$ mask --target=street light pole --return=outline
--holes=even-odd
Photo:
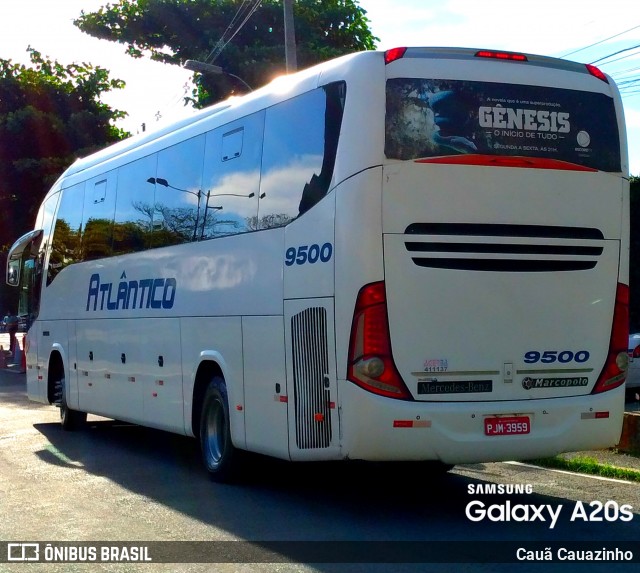
[[[224,75],[229,76],[235,79],[239,82],[251,93],[252,89],[243,79],[236,75],[226,71],[219,66],[198,61],[199,60],[187,60],[183,67],[188,70],[202,74],[217,75]]]
[[[199,221],[200,205],[203,194],[202,190],[198,190],[197,192],[189,190],[176,187],[170,184],[166,179],[162,178],[157,178],[151,177],[147,179],[147,183],[154,184],[158,184],[168,188],[171,188],[180,192],[184,192],[193,195],[197,197],[197,207],[196,218],[192,240],[195,241],[197,237],[197,232]],[[207,202],[208,198],[209,192],[207,192]],[[206,216],[206,210],[205,212],[205,218]]]
[[[296,46],[294,20],[293,9],[293,0],[283,0],[284,20],[285,44],[286,72],[291,73],[297,71],[297,65]]]

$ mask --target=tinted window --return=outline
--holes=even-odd
[[[112,234],[116,195],[117,171],[112,171],[106,174],[88,180],[85,187],[83,217],[84,221],[84,227],[82,233],[82,260],[91,260],[110,256],[112,252]]]
[[[603,94],[547,87],[451,80],[405,79],[389,79],[386,84],[387,97],[385,153],[388,158],[406,160],[446,155],[475,153],[480,154],[525,156],[555,159],[606,171],[619,171],[621,162],[619,137],[613,99]]]
[[[43,230],[43,236],[41,244],[41,248],[44,248],[50,244],[53,223],[56,210],[60,196],[60,193],[58,192],[48,198],[42,207],[38,217]]]
[[[53,233],[51,254],[49,258],[47,284],[51,282],[60,271],[67,266],[82,260],[81,243],[83,209],[84,203],[84,191],[85,183],[83,182],[62,191]]]
[[[204,174],[204,185],[206,193],[203,203],[201,238],[210,238],[245,232],[253,229],[252,224],[256,219],[258,208],[258,198],[260,187],[260,170],[264,121],[264,112],[260,112],[226,125],[207,134]]]
[[[257,228],[268,228],[286,224],[305,212],[327,194],[333,173],[344,104],[344,83],[335,83],[302,95],[272,107],[266,113],[262,175],[259,210]]]
[[[117,196],[113,230],[113,255],[119,255],[144,250],[152,246],[151,237],[154,226],[154,186],[147,181],[155,175],[156,169],[157,155],[152,155],[140,159],[119,168],[117,178]]]
[[[162,246],[187,242],[197,239],[198,229],[201,225],[204,209],[202,189],[202,173],[204,157],[205,136],[203,135],[182,142],[160,152],[158,156],[157,177],[155,183],[154,226],[154,246]]]
[[[29,299],[29,290],[27,287],[25,292],[21,293],[21,304],[25,303],[36,316],[38,312],[39,299],[38,295],[42,282],[43,275],[45,272],[45,253],[49,248],[51,244],[55,212],[57,208],[61,193],[58,192],[48,198],[44,203],[41,209],[42,213],[41,223],[43,231],[43,236],[39,253],[34,261],[32,268],[33,272],[30,277],[26,277],[21,283],[25,286],[29,284],[26,280],[32,280],[31,284],[33,288],[32,293],[36,295],[34,300]],[[40,221],[40,213],[38,218]]]

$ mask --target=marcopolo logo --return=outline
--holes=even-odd
[[[522,381],[522,385],[525,390],[528,390],[536,388],[556,388],[579,387],[583,387],[588,385],[589,381],[587,377],[552,378],[537,378],[525,377]]]
[[[171,309],[174,305],[177,289],[177,282],[175,278],[148,278],[140,280],[127,280],[126,272],[122,272],[119,283],[102,282],[99,272],[90,277],[86,307],[86,311],[90,311],[142,309]]]

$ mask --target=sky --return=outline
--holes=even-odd
[[[451,46],[500,49],[561,57],[589,64],[620,50],[627,50],[596,64],[619,83],[622,91],[629,144],[630,172],[640,176],[640,81],[635,84],[621,83],[640,79],[640,10],[635,0],[496,0],[360,0],[359,5],[366,10],[373,34],[379,38],[378,49],[385,49],[397,46]],[[134,59],[124,53],[125,46],[91,37],[79,31],[72,23],[82,10],[89,12],[109,3],[105,0],[0,0],[0,58],[28,64],[28,45],[65,65],[74,62],[86,62],[109,69],[112,77],[125,80],[127,88],[103,96],[103,100],[114,108],[128,112],[129,116],[117,124],[133,133],[139,132],[143,123],[150,129],[156,121],[166,121],[184,113],[183,96],[190,91],[191,72],[145,59]]]

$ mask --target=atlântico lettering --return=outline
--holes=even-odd
[[[171,309],[174,305],[177,288],[177,282],[175,278],[151,278],[139,280],[127,280],[126,273],[123,272],[119,283],[101,282],[100,273],[95,273],[90,277],[86,311],[109,310],[107,311],[149,308],[154,309]]]

